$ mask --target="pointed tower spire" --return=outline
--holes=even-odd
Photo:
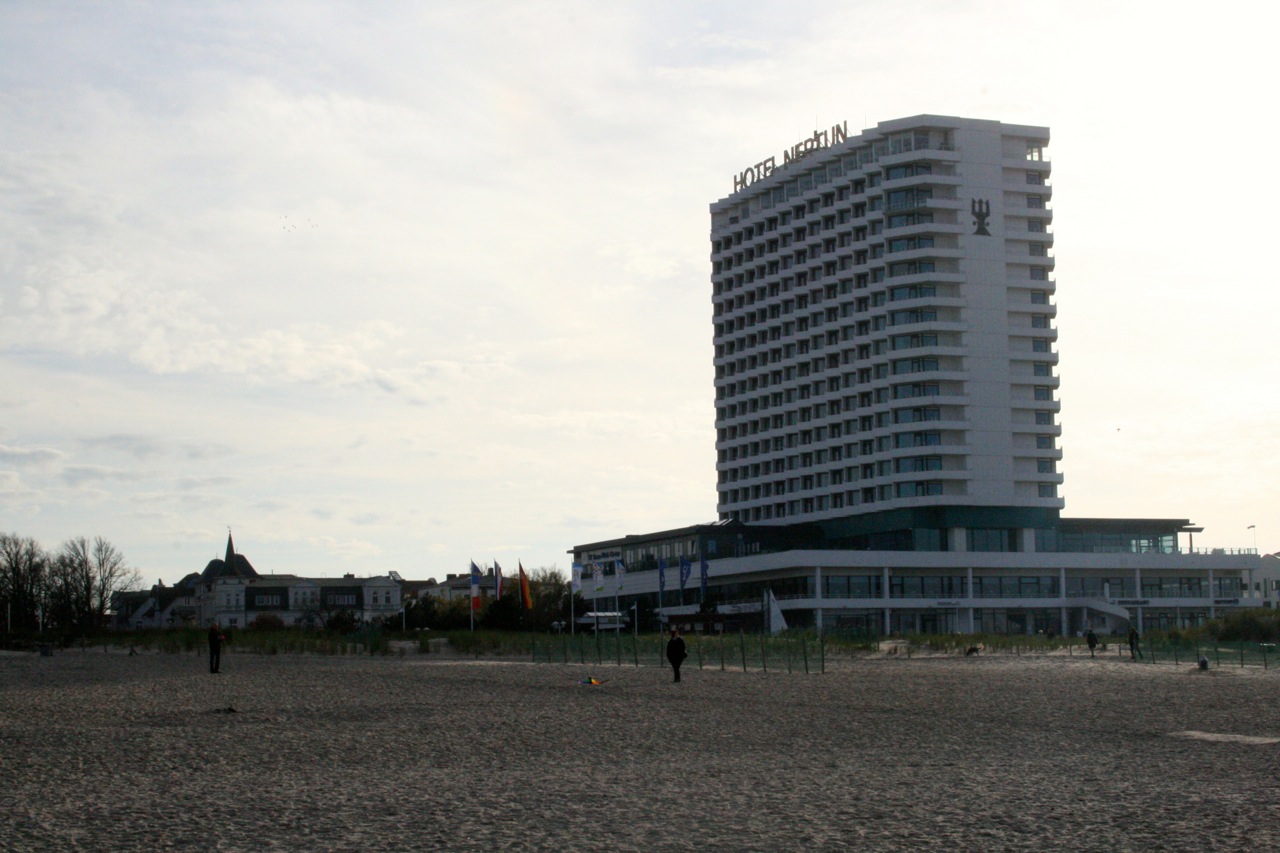
[[[235,551],[230,528],[228,526],[228,538],[224,563],[230,568],[233,564],[233,558]]]

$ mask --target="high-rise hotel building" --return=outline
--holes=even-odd
[[[583,595],[684,624],[786,625],[870,632],[1072,632],[1194,627],[1228,610],[1261,604],[1251,572],[1259,565],[1256,549],[1194,549],[1195,527],[1186,518],[1063,518],[1050,171],[1047,128],[926,115],[886,122],[852,137],[842,123],[735,173],[731,194],[711,205],[710,268],[714,355],[717,522],[575,545],[572,558],[595,578]]]
[[[884,529],[874,519],[892,510],[955,507],[989,509],[988,518],[1008,510],[1056,511],[1061,508],[1050,169],[1048,129],[980,120],[923,116],[887,122],[851,138],[838,125],[784,154],[787,164],[767,161],[734,177],[734,193],[710,206],[719,517],[757,523],[862,519],[851,530]]]

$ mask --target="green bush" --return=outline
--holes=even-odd
[[[1280,639],[1280,617],[1273,611],[1262,609],[1252,609],[1232,613],[1208,623],[1205,629],[1209,636],[1222,641],[1244,641],[1273,643]]]

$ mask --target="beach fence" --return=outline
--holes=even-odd
[[[1046,655],[1089,656],[1082,639],[1069,637],[1048,638],[1012,636],[916,636],[877,641],[865,637],[833,638],[808,634],[774,637],[762,633],[693,633],[684,635],[688,653],[684,666],[725,671],[758,672],[819,673],[869,654],[914,657],[959,655],[976,646],[984,656],[1039,656]],[[558,635],[534,637],[528,650],[533,662],[668,668],[665,652],[667,635],[639,635],[603,632],[596,634]],[[1141,642],[1142,656],[1137,663],[1197,666],[1203,655],[1211,666],[1270,667],[1280,665],[1275,644],[1241,641],[1222,641],[1148,637]],[[1108,637],[1095,654],[1126,658],[1131,654],[1124,638]]]
[[[1197,666],[1202,656],[1213,667],[1225,666],[1270,668],[1280,663],[1275,643],[1248,641],[1224,641],[1208,639],[1182,638],[1159,638],[1147,637],[1140,644],[1142,655],[1141,662],[1156,664],[1188,665]],[[1126,643],[1117,643],[1117,654],[1127,658],[1131,653]]]
[[[683,666],[724,671],[768,671],[808,674],[819,674],[825,671],[827,660],[826,642],[819,636],[775,637],[757,633],[696,633],[684,634],[688,656]],[[633,635],[603,632],[598,634],[561,635],[544,637],[535,642],[532,654],[533,662],[591,664],[641,667],[646,666],[669,667],[666,657],[666,635]]]

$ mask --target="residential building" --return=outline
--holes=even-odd
[[[260,616],[271,615],[285,625],[320,626],[335,614],[344,613],[357,623],[386,620],[399,615],[402,606],[401,579],[392,575],[358,578],[351,572],[340,578],[310,578],[289,574],[259,574],[246,557],[237,552],[229,532],[224,559],[212,559],[201,573],[188,574],[172,588],[159,584],[148,592],[119,593],[112,601],[117,627],[137,629],[190,624],[205,627],[216,623],[225,628],[250,627]]]

